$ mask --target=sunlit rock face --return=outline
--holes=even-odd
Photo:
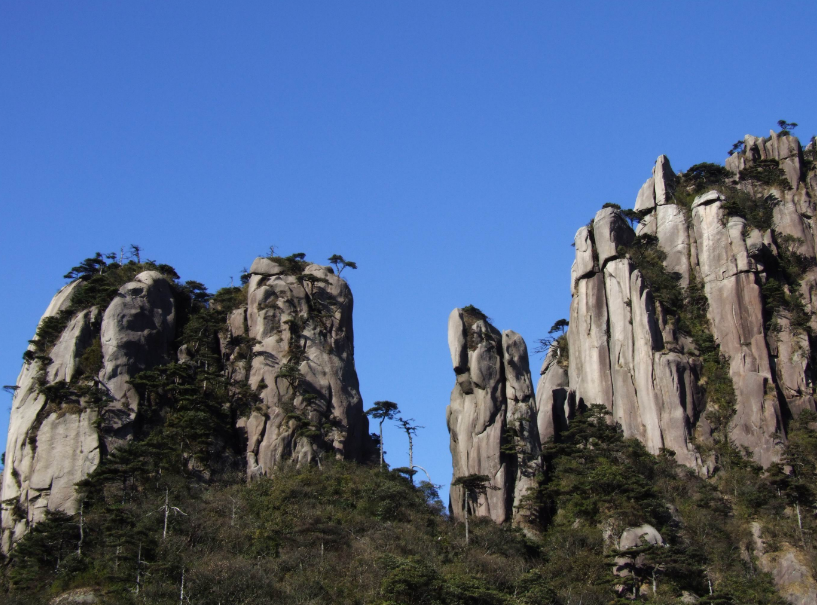
[[[478,310],[467,307],[451,311],[448,326],[448,340],[456,381],[447,410],[447,420],[453,464],[453,480],[471,475],[483,475],[489,477],[489,486],[475,504],[469,503],[469,514],[490,518],[499,523],[509,520],[522,521],[522,515],[517,513],[523,498],[533,484],[539,450],[539,440],[536,407],[526,344],[520,335],[512,331],[499,332]],[[458,520],[464,517],[465,494],[460,486],[452,486],[450,511]]]
[[[132,282],[123,285],[105,310],[94,307],[76,312],[69,320],[46,358],[26,362],[17,380],[10,419],[2,493],[2,547],[5,552],[34,524],[42,520],[48,510],[74,514],[79,507],[74,484],[87,477],[98,465],[103,452],[115,449],[130,438],[139,403],[138,397],[128,381],[139,372],[169,361],[175,330],[175,306],[173,294],[166,278],[154,271],[146,271],[135,276]],[[62,288],[50,303],[39,324],[67,310],[82,282],[77,280]],[[102,368],[97,376],[81,376],[81,361],[85,352],[93,346],[98,347]],[[95,402],[82,385],[90,385],[101,398]]]
[[[31,346],[17,382],[12,407],[2,488],[2,547],[5,552],[50,510],[74,514],[80,509],[75,485],[95,470],[107,455],[144,433],[145,416],[140,414],[141,394],[131,380],[142,372],[173,363],[196,365],[195,352],[186,344],[177,349],[183,326],[179,325],[181,285],[157,271],[143,271],[121,286],[103,310],[95,306],[78,310],[74,299],[84,286],[81,278],[58,291],[39,324],[59,325],[59,332],[46,352]],[[224,371],[233,386],[254,388],[260,404],[238,421],[238,434],[245,437],[248,476],[273,473],[279,464],[319,464],[323,456],[363,461],[371,458],[374,450],[362,404],[354,362],[351,290],[331,269],[303,262],[291,263],[286,270],[268,257],[254,261],[246,290],[247,302],[226,314],[226,324],[219,332],[216,356],[220,353]],[[222,453],[233,461],[235,454]]]
[[[236,334],[245,330],[253,345],[252,359],[248,378],[250,386],[261,395],[262,405],[246,420],[247,442],[247,468],[250,476],[272,473],[278,465],[290,461],[298,465],[316,463],[323,456],[365,461],[373,452],[354,362],[353,297],[346,281],[335,275],[331,268],[310,264],[293,274],[271,260],[259,257],[251,266],[247,307],[236,312],[230,319],[230,330]]]
[[[719,177],[723,187],[693,191],[691,178],[674,173],[666,156],[659,157],[649,179],[636,195],[635,210],[641,212],[634,234],[618,209],[604,208],[589,225],[578,230],[574,242],[576,255],[571,274],[570,328],[561,366],[551,354],[545,361],[537,395],[540,437],[545,439],[558,432],[577,407],[603,404],[626,437],[638,437],[653,454],[670,448],[678,461],[706,474],[712,463],[701,454],[714,437],[700,352],[677,310],[667,308],[656,298],[649,280],[635,264],[629,246],[653,241],[663,255],[663,268],[685,294],[693,286],[703,290],[706,330],[718,346],[734,390],[734,410],[730,413],[727,430],[731,440],[765,466],[778,459],[788,420],[805,409],[815,410],[809,329],[817,328],[817,270],[815,266],[814,201],[817,176],[795,137],[773,134],[767,139],[746,136],[744,149],[729,158]],[[767,213],[766,218],[750,217],[735,199],[744,194]],[[790,302],[784,309],[769,293],[775,282],[764,288],[769,280],[779,282]]]

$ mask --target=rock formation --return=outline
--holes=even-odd
[[[530,374],[527,348],[521,336],[511,331],[499,332],[477,308],[468,307],[451,311],[448,326],[448,340],[456,382],[446,414],[455,479],[472,475],[486,475],[489,479],[489,487],[470,514],[491,518],[498,523],[523,517],[515,513],[528,489],[532,486],[539,446],[539,438],[533,388]],[[451,512],[455,518],[462,518],[463,488],[454,485],[451,489]]]
[[[653,454],[671,448],[680,462],[706,473],[710,461],[702,459],[700,446],[713,441],[701,352],[689,330],[684,301],[657,301],[653,285],[637,265],[629,247],[655,244],[662,257],[662,272],[685,292],[693,286],[702,288],[706,317],[701,330],[711,335],[728,370],[734,390],[734,406],[727,429],[732,443],[748,449],[764,467],[778,458],[787,419],[805,409],[814,409],[811,330],[817,327],[817,243],[812,225],[817,179],[813,165],[806,163],[798,139],[773,133],[767,140],[746,136],[743,150],[727,159],[726,170],[708,165],[693,167],[688,174],[675,175],[666,156],[659,156],[652,174],[637,195],[635,206],[642,218],[634,234],[619,210],[607,207],[576,233],[571,283],[572,298],[566,351],[552,350],[544,362],[537,396],[540,434],[544,440],[569,421],[572,405],[604,404],[627,437],[639,438]]]
[[[752,522],[751,526],[752,538],[752,549],[762,571],[771,574],[780,595],[793,605],[808,605],[817,602],[817,583],[813,577],[811,567],[804,553],[788,543],[780,543],[776,545],[776,550],[770,550],[766,542],[762,537],[762,528],[758,522]]]
[[[18,379],[13,400],[2,488],[2,549],[6,552],[33,524],[43,520],[46,510],[75,513],[79,507],[74,484],[88,476],[106,455],[135,437],[140,422],[140,394],[130,381],[140,372],[171,363],[197,363],[195,352],[186,344],[176,350],[184,326],[179,325],[178,298],[186,296],[178,283],[156,270],[137,273],[103,307],[86,305],[88,274],[68,284],[57,293],[43,316]],[[353,356],[352,296],[347,284],[328,268],[295,259],[282,259],[280,264],[264,257],[254,261],[246,291],[247,303],[230,312],[218,343],[227,375],[235,386],[246,382],[259,393],[261,404],[246,418],[239,419],[238,428],[247,438],[246,458],[250,475],[269,473],[281,462],[292,460],[299,464],[318,463],[323,451],[342,458],[361,460],[370,456],[373,449],[359,391]],[[243,338],[250,351],[249,360],[242,358],[233,343]],[[124,267],[120,283],[142,266],[134,264]]]
[[[249,379],[250,386],[260,392],[263,405],[246,420],[247,440],[247,469],[249,474],[269,473],[286,459],[303,465],[318,460],[324,451],[338,458],[361,460],[371,455],[371,445],[355,368],[352,318],[353,298],[347,283],[325,267],[308,263],[293,272],[267,258],[258,258],[251,266],[247,307],[234,312],[230,319],[230,331],[234,336],[246,333],[254,344]]]

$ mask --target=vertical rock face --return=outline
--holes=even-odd
[[[101,329],[101,339],[103,363],[102,380],[112,397],[112,402],[102,414],[102,430],[110,449],[118,446],[132,435],[132,424],[138,410],[139,396],[128,381],[140,372],[171,361],[171,345],[175,336],[176,321],[174,297],[169,283],[165,277],[154,271],[146,271],[136,276],[133,281],[123,285],[104,313]]]
[[[474,515],[488,517],[499,523],[514,518],[514,507],[519,506],[526,491],[531,486],[539,445],[536,409],[526,346],[521,336],[511,331],[501,333],[489,323],[482,313],[471,307],[452,310],[448,325],[448,340],[452,361],[457,379],[447,411],[454,479],[474,474],[489,476],[490,487],[470,512]],[[451,511],[455,518],[463,518],[463,489],[454,485],[451,490]]]
[[[46,370],[37,362],[31,362],[24,365],[18,377],[12,406],[6,450],[2,494],[2,551],[7,552],[11,543],[23,535],[30,524],[41,520],[47,510],[53,475],[45,453],[38,454],[37,442],[39,430],[43,423],[43,411],[47,404],[45,396],[40,393],[38,377]],[[52,375],[63,379],[74,371],[77,348],[65,335],[55,347],[68,353],[53,362],[47,369]],[[61,289],[48,306],[38,325],[42,325],[46,319],[54,317],[68,306],[80,282],[72,282]],[[66,455],[73,459],[74,443],[68,443],[67,447],[49,454],[49,458],[61,458]],[[55,471],[59,492],[60,484],[72,480],[70,472],[73,468],[69,465],[69,477],[65,476],[65,467]],[[92,463],[98,457],[97,444],[89,444],[87,455]],[[53,430],[49,430],[49,436],[53,434]]]
[[[667,342],[662,331],[661,314],[643,277],[628,258],[619,256],[617,251],[633,242],[634,233],[617,210],[603,208],[593,221],[593,245],[598,249],[599,267],[575,281],[570,313],[568,381],[566,385],[556,370],[544,371],[543,381],[557,380],[560,387],[569,389],[564,401],[574,398],[577,406],[604,405],[611,413],[611,419],[621,425],[625,436],[639,439],[656,455],[663,448],[673,449],[679,461],[694,467],[700,465],[700,459],[692,446],[692,427],[701,406],[697,368],[688,358],[673,351],[674,341]],[[556,427],[567,420],[559,409],[559,420],[547,418],[551,408],[546,402],[547,394],[540,393],[539,425]],[[654,172],[653,182],[660,180],[665,183],[663,191],[669,191],[669,179],[663,171],[669,162],[664,158]],[[615,230],[607,226],[614,221],[618,225]]]
[[[262,396],[262,409],[255,410],[246,422],[248,474],[270,474],[276,466],[288,460],[301,465],[317,461],[326,452],[338,458],[357,460],[368,458],[372,450],[355,368],[352,319],[353,301],[351,291],[345,281],[325,267],[308,264],[293,272],[269,259],[259,258],[251,266],[247,308],[230,317],[230,329],[235,332],[244,329],[244,312],[249,337],[254,344],[248,384]]]
[[[103,457],[138,436],[140,395],[130,382],[138,373],[172,362],[192,362],[186,345],[175,351],[179,334],[177,301],[181,289],[157,271],[143,271],[121,286],[106,308],[77,308],[84,299],[82,278],[58,291],[39,323],[59,332],[45,349],[43,342],[29,347],[13,400],[2,488],[2,548],[4,552],[49,510],[74,514],[79,508],[74,485],[95,470]],[[249,382],[262,399],[250,417],[239,421],[248,439],[247,459],[250,474],[268,473],[285,460],[305,465],[326,452],[338,457],[359,460],[369,458],[373,450],[359,392],[353,357],[352,296],[347,284],[327,268],[296,261],[285,268],[268,259],[259,259],[253,264],[248,291],[248,304],[230,312],[219,339],[228,377],[235,383]],[[518,415],[532,397],[528,376],[527,391],[522,377],[512,387]],[[253,351],[248,363],[229,339],[238,339]],[[509,340],[510,349],[519,346]]]
[[[642,246],[654,241],[663,256],[663,271],[685,291],[694,282],[701,285],[705,299],[707,329],[719,347],[733,383],[736,403],[728,428],[732,442],[748,449],[764,467],[778,458],[787,419],[805,409],[815,410],[811,331],[817,329],[817,242],[813,227],[815,185],[817,181],[813,162],[807,163],[797,138],[773,134],[767,139],[746,136],[744,150],[727,159],[723,191],[710,191],[693,197],[691,181],[673,173],[666,156],[659,157],[649,179],[637,194],[635,208],[644,216],[636,230]],[[572,268],[568,371],[556,362],[558,351],[551,351],[543,367],[537,401],[539,436],[546,440],[570,419],[571,405],[604,404],[626,436],[639,438],[653,454],[665,448],[674,450],[678,461],[705,472],[707,466],[694,444],[711,440],[701,360],[690,335],[678,330],[677,310],[669,314],[655,298],[646,278],[634,265],[627,250],[634,236],[616,210],[604,209],[575,236],[576,258]],[[742,206],[738,197],[745,194],[753,206]]]
[[[575,411],[575,403],[570,396],[568,374],[566,369],[568,361],[565,352],[557,345],[550,348],[543,363],[540,373],[540,378],[536,388],[536,403],[538,432],[541,443],[553,438],[557,432],[565,430],[569,421]]]
[[[5,551],[33,524],[42,520],[47,510],[75,513],[78,507],[74,486],[98,466],[102,450],[116,447],[129,437],[139,401],[127,381],[138,372],[168,361],[169,346],[175,334],[174,298],[168,282],[160,273],[149,271],[137,275],[132,282],[124,285],[102,315],[96,307],[80,311],[71,317],[48,355],[49,361],[36,360],[28,362],[20,373],[12,407],[3,484],[2,547]],[[84,376],[87,381],[99,380],[99,389],[106,393],[104,405],[100,407],[87,401],[77,382],[82,356],[95,343],[100,344],[103,367],[98,376]],[[40,322],[66,311],[83,282],[78,280],[66,286],[57,293]],[[44,387],[52,389],[49,401]]]

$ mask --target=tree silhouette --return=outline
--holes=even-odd
[[[777,124],[781,130],[780,130],[778,134],[783,135],[789,135],[791,130],[795,129],[799,125],[795,122],[788,122],[784,120],[778,120]]]
[[[339,277],[345,267],[346,268],[357,269],[357,266],[355,262],[345,260],[342,255],[334,254],[328,259],[330,264],[334,265]]]
[[[406,419],[402,418],[398,418],[398,423],[403,431],[407,434],[409,445],[409,475],[413,484],[413,477],[416,471],[413,469],[417,468],[421,469],[427,475],[429,482],[431,481],[427,471],[422,467],[413,463],[413,438],[416,434],[418,429],[426,427],[410,424],[415,420],[412,418]]]
[[[463,507],[465,518],[465,524],[466,546],[469,542],[469,521],[468,504],[469,500],[476,506],[480,495],[487,493],[487,489],[492,489],[489,483],[490,479],[487,475],[471,474],[458,478],[452,482],[451,486],[459,486],[463,488]]]
[[[378,401],[374,403],[373,407],[366,411],[366,415],[379,420],[380,457],[380,467],[383,468],[384,462],[384,451],[382,429],[384,421],[393,419],[399,411],[399,407],[396,403],[389,401]]]

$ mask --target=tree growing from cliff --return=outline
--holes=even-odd
[[[365,412],[367,416],[379,420],[379,434],[380,456],[380,467],[382,470],[384,463],[384,449],[382,428],[384,421],[394,419],[399,412],[399,408],[397,404],[390,401],[384,400],[375,402],[372,408]]]
[[[791,130],[795,129],[799,124],[795,122],[788,122],[785,120],[778,120],[777,124],[779,125],[780,130],[778,134],[785,136],[791,134]]]
[[[745,148],[745,144],[743,140],[739,140],[733,144],[732,148],[727,152],[730,157],[736,153],[742,153]]]
[[[554,342],[565,336],[565,331],[569,325],[569,321],[563,318],[558,320],[553,324],[548,332],[549,337],[537,340],[538,346],[533,352],[537,354],[547,353]],[[558,334],[558,337],[553,335]]]
[[[357,270],[357,266],[355,262],[345,260],[343,256],[337,254],[333,254],[327,261],[334,266],[337,272],[337,275],[340,276],[343,270],[343,269],[348,268]]]
[[[471,474],[466,476],[460,477],[452,482],[452,486],[462,487],[463,491],[463,507],[465,522],[465,533],[466,545],[469,545],[469,502],[473,503],[476,508],[480,495],[486,494],[487,490],[491,488],[490,483],[490,479],[487,475]]]

